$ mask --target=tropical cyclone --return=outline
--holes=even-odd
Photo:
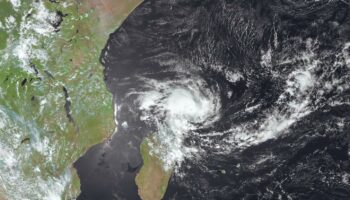
[[[106,41],[110,32],[115,29],[132,9],[137,5],[140,1],[113,1],[109,0],[99,1],[94,0],[82,1],[71,0],[63,1],[53,1],[35,0],[31,1],[17,0],[0,0],[0,65],[1,69],[0,78],[1,83],[0,88],[0,199],[68,199],[75,198],[80,190],[79,180],[72,167],[73,163],[90,147],[108,137],[113,133],[114,127],[112,97],[106,88],[103,80],[102,69],[98,59],[102,48]]]
[[[349,141],[350,119],[346,113],[350,111],[349,94],[350,69],[349,64],[350,18],[348,4],[344,1],[275,1],[253,0],[249,1],[203,0],[177,0],[171,1],[145,0],[110,37],[100,59],[105,67],[106,81],[118,104],[118,120],[121,124],[119,135],[112,139],[110,147],[118,145],[124,153],[112,154],[118,157],[118,162],[110,162],[101,155],[104,167],[110,165],[121,167],[115,176],[119,187],[111,190],[120,198],[130,198],[130,192],[137,192],[135,178],[142,164],[139,146],[152,134],[157,140],[157,145],[150,147],[151,151],[161,159],[165,169],[170,166],[173,171],[164,199],[346,199],[350,198],[349,171]],[[127,140],[130,144],[118,142]]]

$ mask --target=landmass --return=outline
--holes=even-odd
[[[143,140],[141,144],[140,149],[143,161],[143,165],[140,170],[135,180],[138,187],[138,193],[142,200],[161,200],[165,194],[172,172],[171,168],[167,170],[162,166],[164,166],[162,160],[153,153],[152,152],[152,144],[154,145],[155,143],[151,136]]]
[[[0,199],[73,199],[80,193],[80,182],[72,165],[88,148],[110,136],[115,129],[112,94],[106,89],[99,57],[110,33],[118,27],[125,18],[140,2],[139,0],[93,0],[83,1],[79,0],[55,1],[44,0],[38,1],[16,1],[0,0],[0,66],[2,70],[0,76]]]

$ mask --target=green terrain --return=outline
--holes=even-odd
[[[140,147],[140,148],[143,161],[143,165],[140,170],[135,180],[139,190],[138,192],[140,197],[144,200],[161,200],[165,194],[168,184],[170,178],[172,173],[171,170],[165,170],[163,166],[164,166],[163,162],[157,156],[152,153],[152,148],[156,143],[152,137],[144,139]]]
[[[103,79],[103,69],[99,61],[100,53],[108,38],[109,33],[113,32],[131,11],[139,4],[139,0],[68,0],[64,1],[34,0],[0,0],[0,161],[0,199],[68,199],[75,198],[80,191],[79,179],[72,167],[73,163],[91,146],[110,136],[115,128],[112,95],[108,92]],[[60,24],[60,15],[63,20]]]

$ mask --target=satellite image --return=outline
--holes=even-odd
[[[350,0],[343,0],[0,0],[0,200],[263,200],[350,200]]]

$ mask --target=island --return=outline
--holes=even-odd
[[[172,173],[172,169],[165,169],[163,162],[157,155],[152,152],[152,144],[154,145],[156,143],[154,137],[150,136],[150,137],[144,139],[140,146],[140,149],[143,161],[143,165],[140,170],[135,180],[138,187],[138,193],[142,200],[161,200],[165,193],[168,186],[168,183]]]

